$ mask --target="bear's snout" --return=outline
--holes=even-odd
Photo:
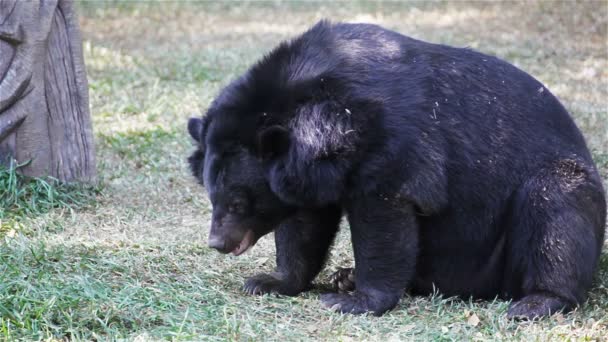
[[[217,250],[223,253],[227,253],[229,251],[223,251],[225,250],[226,242],[222,237],[218,236],[214,236],[210,235],[208,241],[208,245],[209,247]]]

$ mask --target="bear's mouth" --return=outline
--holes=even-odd
[[[255,237],[253,231],[254,230],[248,229],[240,243],[236,246],[237,247],[231,251],[234,256],[238,256],[242,254],[255,244]]]

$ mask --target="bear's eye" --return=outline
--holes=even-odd
[[[227,143],[221,147],[221,154],[222,158],[228,158],[236,156],[244,150],[243,146],[233,143]]]
[[[246,208],[245,204],[243,201],[237,200],[228,206],[228,210],[230,213],[237,214],[245,214]]]

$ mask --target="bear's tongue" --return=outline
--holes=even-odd
[[[232,252],[233,255],[238,256],[247,251],[249,247],[253,244],[254,240],[254,235],[252,230],[248,230],[239,244]]]

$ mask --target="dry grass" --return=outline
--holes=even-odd
[[[209,3],[89,2],[81,4],[81,18],[98,154],[100,182],[103,188],[94,209],[75,211],[57,209],[43,215],[24,217],[14,222],[15,237],[6,237],[0,248],[0,292],[0,332],[6,338],[143,339],[262,339],[276,340],[313,338],[335,340],[470,340],[525,339],[604,340],[608,334],[608,255],[603,256],[602,273],[588,303],[573,314],[560,315],[535,323],[514,323],[505,318],[506,302],[468,302],[435,296],[428,298],[405,297],[397,309],[382,318],[334,314],[321,308],[316,291],[295,298],[247,297],[239,291],[245,277],[273,268],[274,250],[271,236],[264,239],[251,251],[238,259],[209,252],[205,247],[210,208],[207,199],[186,170],[185,159],[192,147],[184,129],[187,117],[203,112],[219,89],[280,40],[299,33],[320,18],[377,23],[424,40],[474,48],[504,58],[537,77],[563,101],[581,127],[608,180],[608,6],[605,2],[399,3]],[[342,230],[326,271],[319,277],[322,283],[330,269],[353,263],[346,229]],[[474,313],[481,321],[474,326],[469,319]]]

